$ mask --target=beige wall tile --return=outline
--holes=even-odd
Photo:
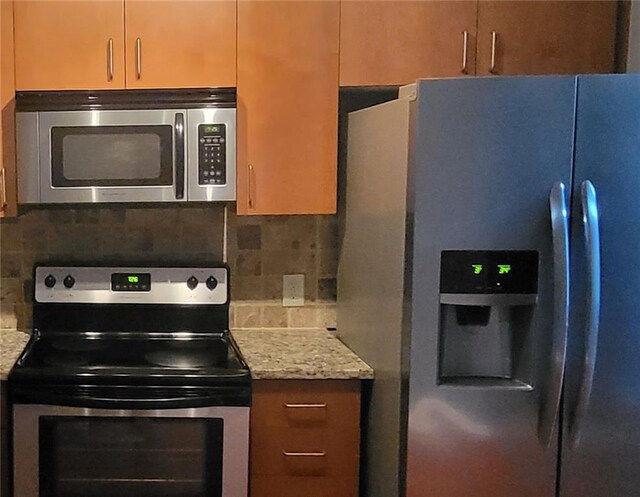
[[[294,328],[298,327],[303,328],[313,328],[318,327],[318,309],[313,306],[306,306],[304,307],[296,307],[288,308],[288,327]]]
[[[261,326],[261,313],[262,307],[259,305],[243,304],[245,305],[239,305],[235,307],[235,315],[234,320],[236,328],[256,328]]]
[[[263,307],[262,312],[262,319],[261,326],[267,328],[280,328],[287,327],[288,320],[288,316],[287,309],[279,305],[269,305]]]

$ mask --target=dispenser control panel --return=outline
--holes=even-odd
[[[440,292],[450,294],[536,294],[538,282],[538,263],[539,255],[537,251],[467,251],[451,250],[441,252]]]

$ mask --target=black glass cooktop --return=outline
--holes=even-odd
[[[37,370],[44,374],[79,375],[93,374],[102,376],[111,375],[124,375],[146,377],[150,375],[157,377],[179,375],[221,377],[247,374],[246,368],[229,336],[216,334],[160,333],[110,333],[43,333],[32,341],[16,369],[29,370]]]

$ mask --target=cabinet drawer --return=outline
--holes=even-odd
[[[359,425],[360,412],[359,381],[324,381],[318,380],[296,381],[259,381],[254,384],[253,399],[251,421],[253,429],[260,426],[290,428],[355,427]]]
[[[306,476],[357,477],[359,462],[359,432],[357,428],[279,428],[260,427],[252,429],[251,450],[251,475]]]
[[[346,478],[291,477],[254,477],[251,481],[251,497],[357,497],[358,488],[356,479]]]

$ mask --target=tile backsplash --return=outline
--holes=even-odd
[[[20,217],[0,220],[0,328],[31,328],[32,269],[35,262],[132,264],[208,264],[223,261],[224,209],[220,204],[202,207],[182,206],[142,207],[124,206],[63,208],[59,207],[23,208]],[[337,216],[279,216],[237,217],[229,207],[227,225],[228,241],[227,257],[231,269],[232,327],[335,327],[335,314],[338,231]],[[282,308],[282,275],[305,274],[305,307]]]

